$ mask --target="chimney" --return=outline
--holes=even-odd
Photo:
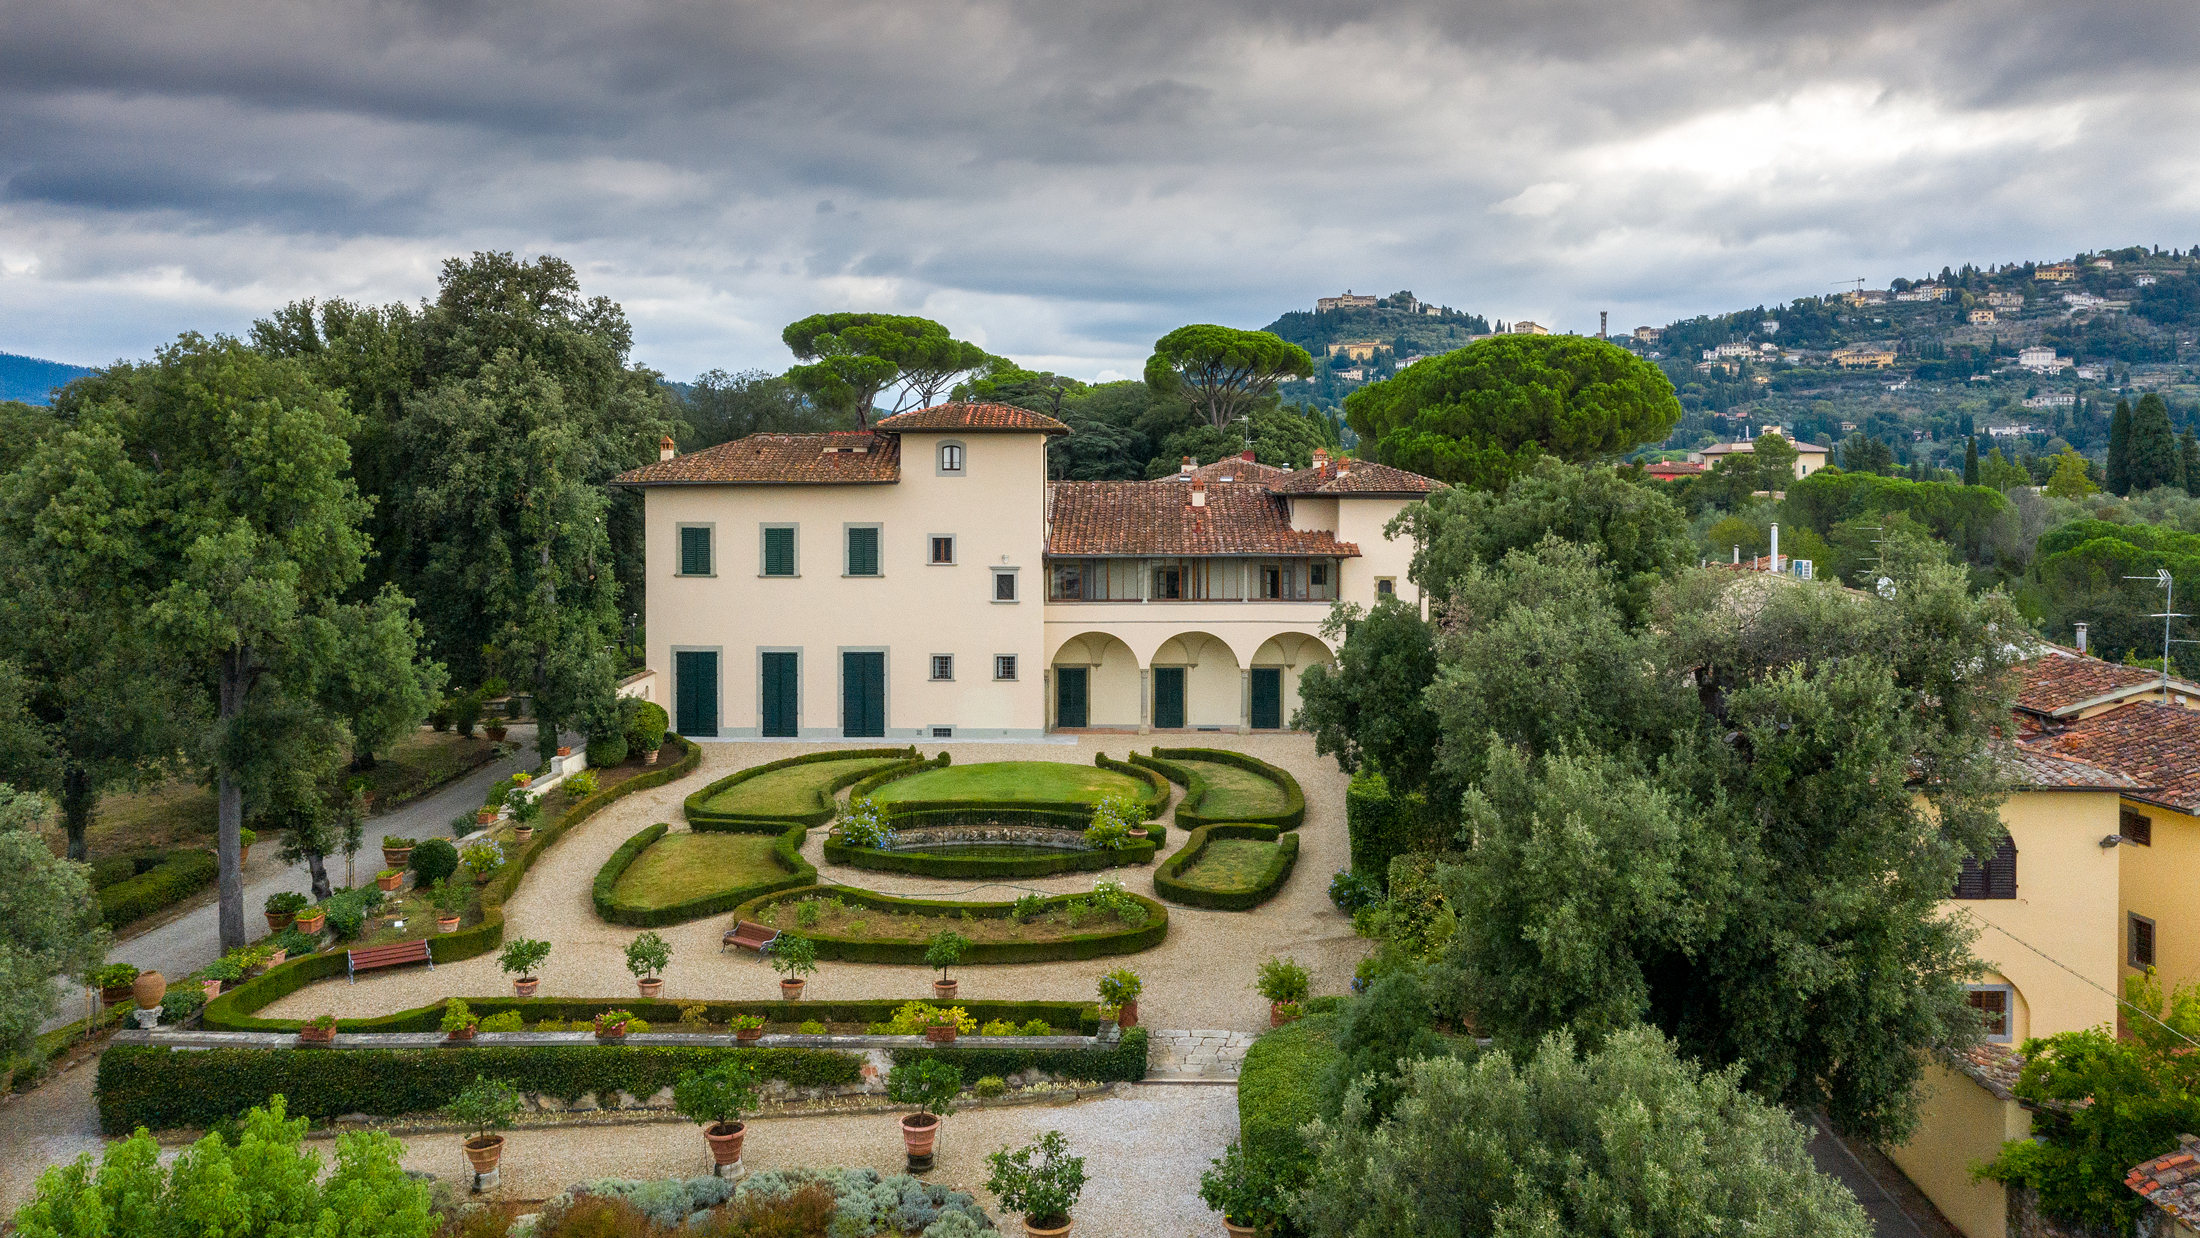
[[[2085,622],[2078,622],[2074,624],[2075,636],[2075,648],[2082,654],[2088,653],[2088,632],[2089,624]]]
[[[1255,454],[1253,450],[1247,449],[1241,453],[1241,459],[1247,463],[1255,463]]]
[[[1180,475],[1187,475],[1193,473],[1197,466],[1193,458],[1189,456],[1181,457],[1180,471]]]
[[[677,455],[675,442],[671,436],[666,435],[661,438],[659,446],[659,462],[670,461]]]
[[[1201,508],[1205,507],[1207,502],[1207,486],[1204,479],[1195,478],[1191,484],[1191,506]]]

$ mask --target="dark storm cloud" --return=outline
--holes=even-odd
[[[183,327],[233,330],[291,296],[419,297],[442,255],[479,247],[561,252],[635,316],[640,355],[682,376],[713,364],[784,364],[777,326],[811,310],[855,305],[929,313],[998,350],[1076,371],[1134,370],[1152,336],[1186,320],[1257,324],[1324,291],[1404,288],[1466,308],[1581,327],[1603,306],[1640,322],[1814,292],[1851,273],[1873,278],[2138,241],[2192,245],[2194,90],[2183,81],[2200,37],[2200,8],[2170,4],[1954,3],[1510,0],[1479,4],[1243,0],[1020,6],[996,3],[187,5],[14,0],[0,39],[0,347],[83,358],[141,351]]]

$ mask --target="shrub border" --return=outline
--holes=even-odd
[[[217,858],[205,849],[177,848],[161,852],[157,861],[123,879],[96,890],[103,923],[110,929],[118,929],[145,917],[157,914],[187,899],[215,882],[219,872]]]
[[[1113,931],[1077,935],[1046,942],[993,942],[973,944],[963,959],[964,965],[1078,960],[1141,952],[1161,944],[1168,932],[1168,910],[1156,900],[1130,894],[1149,909],[1149,922],[1137,928],[1116,927]],[[1015,904],[906,899],[854,887],[819,885],[762,896],[734,910],[735,918],[755,921],[766,907],[810,896],[836,897],[874,910],[905,912],[967,912],[977,918],[1001,918],[1011,915]],[[829,937],[798,929],[815,944],[821,960],[923,965],[926,943],[887,939]],[[1083,895],[1060,895],[1044,900],[1042,907],[1054,908]]]
[[[587,1020],[606,1010],[627,1010],[650,1022],[657,1031],[680,1031],[678,1020],[683,1008],[700,1003],[707,1007],[713,1022],[723,1022],[730,1014],[761,1015],[771,1024],[798,1024],[804,1021],[868,1023],[889,1021],[894,1010],[912,999],[939,1004],[934,997],[827,1001],[603,998],[546,997],[522,998],[508,994],[462,998],[476,1017],[516,1011],[530,1024],[544,1019]],[[1100,1006],[1093,1002],[958,1000],[952,1002],[983,1023],[1002,1018],[1021,1024],[1038,1017],[1059,1030],[1074,1027],[1084,1036],[1097,1032]],[[427,1005],[366,1018],[339,1020],[339,1031],[350,1033],[437,1032],[449,999],[440,999]],[[304,1019],[240,1019],[241,1025],[212,1030],[295,1033]]]
[[[816,883],[817,870],[800,856],[800,848],[807,835],[807,827],[797,822],[782,831],[773,823],[736,820],[691,824],[691,833],[717,832],[779,835],[772,847],[772,860],[788,871],[780,877],[703,895],[663,907],[645,908],[618,901],[615,890],[621,875],[650,847],[666,836],[670,827],[662,822],[646,828],[622,844],[599,870],[592,888],[592,899],[597,915],[606,922],[635,927],[663,927],[721,913],[759,896],[773,891]]]
[[[668,765],[627,779],[569,806],[556,820],[538,827],[532,840],[486,884],[481,895],[482,921],[454,932],[427,936],[432,959],[440,964],[492,952],[502,944],[504,921],[503,905],[527,871],[566,832],[610,804],[630,794],[660,786],[692,772],[700,762],[701,748],[682,737],[668,732],[664,743],[685,749],[682,757]],[[202,1026],[215,1030],[263,1030],[282,1025],[249,1018],[254,1012],[314,981],[349,972],[344,947],[289,961],[214,998],[201,1011]]]
[[[1148,1033],[1142,1026],[1125,1031],[1116,1045],[1105,1050],[985,1048],[981,1042],[958,1041],[956,1047],[896,1049],[889,1052],[897,1065],[926,1060],[943,1061],[961,1068],[965,1081],[991,1076],[1005,1077],[1033,1068],[1069,1078],[1094,1082],[1139,1081],[1145,1078],[1148,1065]]]
[[[906,872],[924,876],[948,878],[1000,878],[1033,877],[1076,871],[1094,871],[1150,863],[1162,843],[1150,826],[1148,840],[1134,842],[1120,851],[1062,851],[1014,859],[968,857],[921,851],[892,851],[850,845],[836,832],[827,836],[823,853],[828,862],[871,870]],[[910,815],[961,817],[956,809]]]
[[[1301,1141],[1300,1128],[1319,1116],[1319,1097],[1331,1064],[1343,1057],[1334,1040],[1338,1016],[1332,1013],[1312,1013],[1260,1035],[1248,1049],[1241,1065],[1237,1094],[1240,1139],[1246,1151],[1274,1155],[1294,1164],[1307,1162],[1311,1156]]]
[[[1306,807],[1303,791],[1294,776],[1286,770],[1242,753],[1221,749],[1155,747],[1150,758],[1133,753],[1130,761],[1152,770],[1187,789],[1184,799],[1179,803],[1173,817],[1180,828],[1191,829],[1224,822],[1269,825],[1281,830],[1294,830],[1303,823]],[[1286,807],[1282,812],[1238,817],[1209,816],[1198,811],[1210,788],[1199,772],[1180,765],[1179,761],[1203,761],[1234,766],[1275,782],[1285,793]]]
[[[1281,832],[1277,827],[1252,823],[1216,823],[1193,830],[1186,844],[1157,868],[1153,877],[1156,892],[1169,901],[1207,909],[1233,911],[1246,910],[1263,904],[1277,893],[1293,871],[1299,852],[1299,834]],[[1180,880],[1179,874],[1198,859],[1210,841],[1216,839],[1250,839],[1276,842],[1277,849],[1268,867],[1252,887],[1220,891],[1196,887]]]
[[[903,748],[840,749],[803,754],[746,768],[706,785],[683,799],[683,815],[692,824],[704,819],[716,822],[754,821],[800,822],[810,826],[822,825],[835,815],[834,795],[841,788],[871,775],[857,774],[821,789],[819,807],[803,813],[783,815],[729,813],[708,808],[706,801],[734,785],[776,770],[807,764],[846,760],[898,758],[913,759],[917,756],[915,746]]]

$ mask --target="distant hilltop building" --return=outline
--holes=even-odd
[[[1851,369],[1874,368],[1885,368],[1894,364],[1896,357],[1891,350],[1869,347],[1854,347],[1837,350],[1832,353],[1830,359],[1838,367]]]
[[[1550,329],[1532,321],[1523,320],[1512,323],[1509,329],[1509,333],[1518,334],[1545,335],[1550,334]]]
[[[2037,268],[2034,275],[2037,280],[2051,282],[2064,282],[2075,278],[2078,272],[2072,263],[2056,263]]]
[[[1945,298],[1947,292],[1935,284],[1919,284],[1894,294],[1894,299],[1899,302],[1935,302]]]
[[[1333,357],[1341,353],[1354,360],[1372,360],[1377,352],[1387,348],[1381,342],[1373,340],[1343,342],[1328,344],[1327,355]]]
[[[1997,320],[1996,312],[1992,309],[1986,308],[1977,308],[1968,312],[1968,320],[1971,325],[1994,325]]]
[[[1985,299],[1988,305],[1997,310],[2017,311],[2022,309],[2025,300],[2021,294],[2006,292],[1990,292]]]
[[[1351,309],[1372,309],[1377,305],[1379,298],[1371,295],[1355,295],[1348,289],[1346,293],[1340,296],[1317,298],[1316,312]]]
[[[1632,338],[1642,344],[1656,344],[1662,340],[1662,328],[1647,326],[1641,326],[1633,330]]]
[[[2069,359],[2058,357],[2053,347],[2031,346],[2022,349],[2018,354],[2017,363],[2019,367],[2032,372],[2054,375],[2072,364]]]
[[[2075,405],[2076,397],[2073,393],[2049,393],[2027,398],[2022,401],[2023,407],[2036,409],[2051,408],[2066,408]]]

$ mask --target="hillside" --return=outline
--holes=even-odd
[[[42,405],[48,403],[50,390],[94,371],[89,368],[9,353],[0,353],[0,400],[15,400]]]
[[[1394,373],[1398,360],[1452,351],[1491,331],[1488,321],[1479,315],[1422,303],[1408,290],[1375,300],[1374,306],[1286,312],[1263,329],[1307,349],[1316,359],[1316,372],[1310,385],[1290,384],[1283,388],[1286,400],[1335,408],[1348,391]],[[1355,356],[1341,349],[1331,356],[1332,345],[1377,344],[1372,356]]]

